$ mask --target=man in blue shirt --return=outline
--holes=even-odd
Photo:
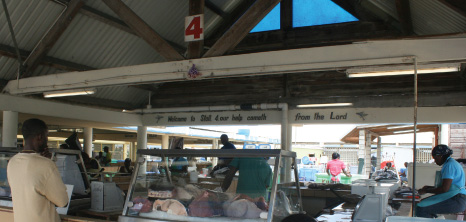
[[[407,167],[408,163],[406,161],[404,164],[405,168],[401,168],[399,172],[400,179],[402,182],[406,181],[407,183]]]
[[[227,135],[226,134],[222,134],[220,138],[221,139],[221,143],[224,145],[221,149],[223,150],[228,149],[236,149],[236,148],[233,144],[229,142],[229,139]],[[223,158],[219,157],[218,159],[218,163],[219,169],[223,167],[227,167],[231,161],[233,159],[231,158]]]
[[[442,166],[441,173],[442,183],[439,187],[425,186],[419,190],[419,194],[432,193],[437,194],[435,195],[424,199],[416,206],[416,216],[421,217],[436,218],[438,214],[451,214],[465,211],[466,207],[465,175],[462,166],[457,161],[450,157],[453,152],[447,145],[439,145],[432,149],[432,155],[437,165]]]

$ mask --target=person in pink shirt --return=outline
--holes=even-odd
[[[339,181],[338,175],[343,171],[343,172],[346,176],[351,177],[351,174],[344,169],[346,168],[345,164],[340,159],[340,155],[336,152],[332,154],[332,160],[327,163],[327,167],[326,168],[328,175],[331,175],[331,179],[332,183],[338,183]]]

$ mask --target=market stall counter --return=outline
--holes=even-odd
[[[298,174],[295,160],[296,154],[292,152],[280,150],[138,150],[135,172],[133,176],[123,210],[123,215],[118,218],[120,222],[134,221],[262,221],[280,221],[289,214],[303,213],[300,189],[283,189],[293,183],[298,187]],[[232,164],[238,168],[237,177],[233,181],[237,180],[237,189],[222,189],[223,178],[197,178],[190,175],[197,175],[197,172],[175,173],[170,172],[169,159],[177,157],[182,157],[188,160],[191,169],[198,169],[194,160],[201,157],[224,158],[232,158]],[[157,172],[144,172],[146,160],[155,158],[162,159]],[[268,176],[265,172],[271,172]]]

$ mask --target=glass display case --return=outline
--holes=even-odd
[[[74,185],[73,191],[68,212],[72,212],[76,210],[90,207],[90,185],[89,181],[80,151],[78,150],[56,149],[48,149],[52,155],[51,158],[56,164],[64,183]],[[1,147],[0,150],[0,206],[12,207],[10,187],[7,178],[7,169],[8,161],[15,155],[21,151],[21,149]]]
[[[130,185],[123,210],[123,214],[118,220],[124,222],[129,221],[280,221],[290,214],[303,213],[299,184],[294,152],[279,150],[184,150],[177,149],[168,150],[138,150],[135,170]],[[204,166],[206,160],[212,161],[215,167],[198,167],[199,163]],[[215,163],[222,163],[230,160],[230,168],[225,165]],[[146,161],[156,159],[160,161]]]

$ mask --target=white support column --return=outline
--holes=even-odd
[[[129,147],[129,144],[127,143],[126,142],[123,146],[123,159],[130,158],[131,158],[131,157],[127,155]],[[135,161],[133,158],[132,161]]]
[[[162,145],[161,143],[162,149],[168,149],[169,147],[169,135],[162,135]]]
[[[382,153],[381,148],[382,148],[381,143],[381,139],[380,135],[377,139],[377,157],[376,170],[380,170],[380,166],[382,161],[381,162],[382,157]]]
[[[147,147],[147,127],[145,126],[138,126],[137,133],[137,149],[146,149]],[[147,163],[146,161],[144,164],[140,166],[140,168],[139,173],[142,175],[146,175]]]
[[[91,158],[92,156],[92,149],[93,133],[93,129],[90,127],[84,127],[84,140],[83,138],[84,146],[84,152],[88,154]]]
[[[133,160],[131,161],[136,161],[136,151],[137,149],[136,142],[131,142],[130,145],[130,158]]]
[[[219,149],[218,144],[218,139],[213,139],[212,142],[212,149]],[[212,166],[216,166],[218,163],[218,158],[212,158]]]
[[[18,112],[10,111],[3,111],[3,117],[2,138],[2,146],[5,147],[17,147],[17,142],[18,122]]]
[[[358,155],[358,159],[363,158],[364,158],[365,150],[365,131],[364,129],[360,129],[359,132],[359,144]]]
[[[283,107],[281,107],[282,111],[281,132],[281,148],[282,150],[291,151],[292,139],[292,133],[291,131],[292,127],[289,123],[288,118],[288,105],[283,103]],[[284,165],[282,175],[284,175],[283,180],[283,182],[291,182],[291,160],[289,157],[288,159],[284,159],[283,163]]]
[[[281,132],[281,149],[284,150],[289,150],[288,143],[288,138],[289,138],[288,134],[290,133],[288,129],[289,129],[288,116],[288,106],[284,106],[283,108],[282,106],[282,113]]]
[[[440,139],[439,144],[442,144],[450,146],[450,140],[449,135],[450,129],[449,124],[441,124],[440,129]]]
[[[370,160],[371,144],[371,136],[369,131],[367,130],[363,129],[359,130],[359,142],[358,159],[364,159],[364,164],[363,169],[361,173],[364,175],[369,175],[371,168]]]
[[[365,175],[369,175],[371,171],[371,141],[372,143],[371,135],[370,131],[366,131],[365,136],[366,140],[365,145],[365,154],[364,158],[365,166],[364,164],[365,171]]]

